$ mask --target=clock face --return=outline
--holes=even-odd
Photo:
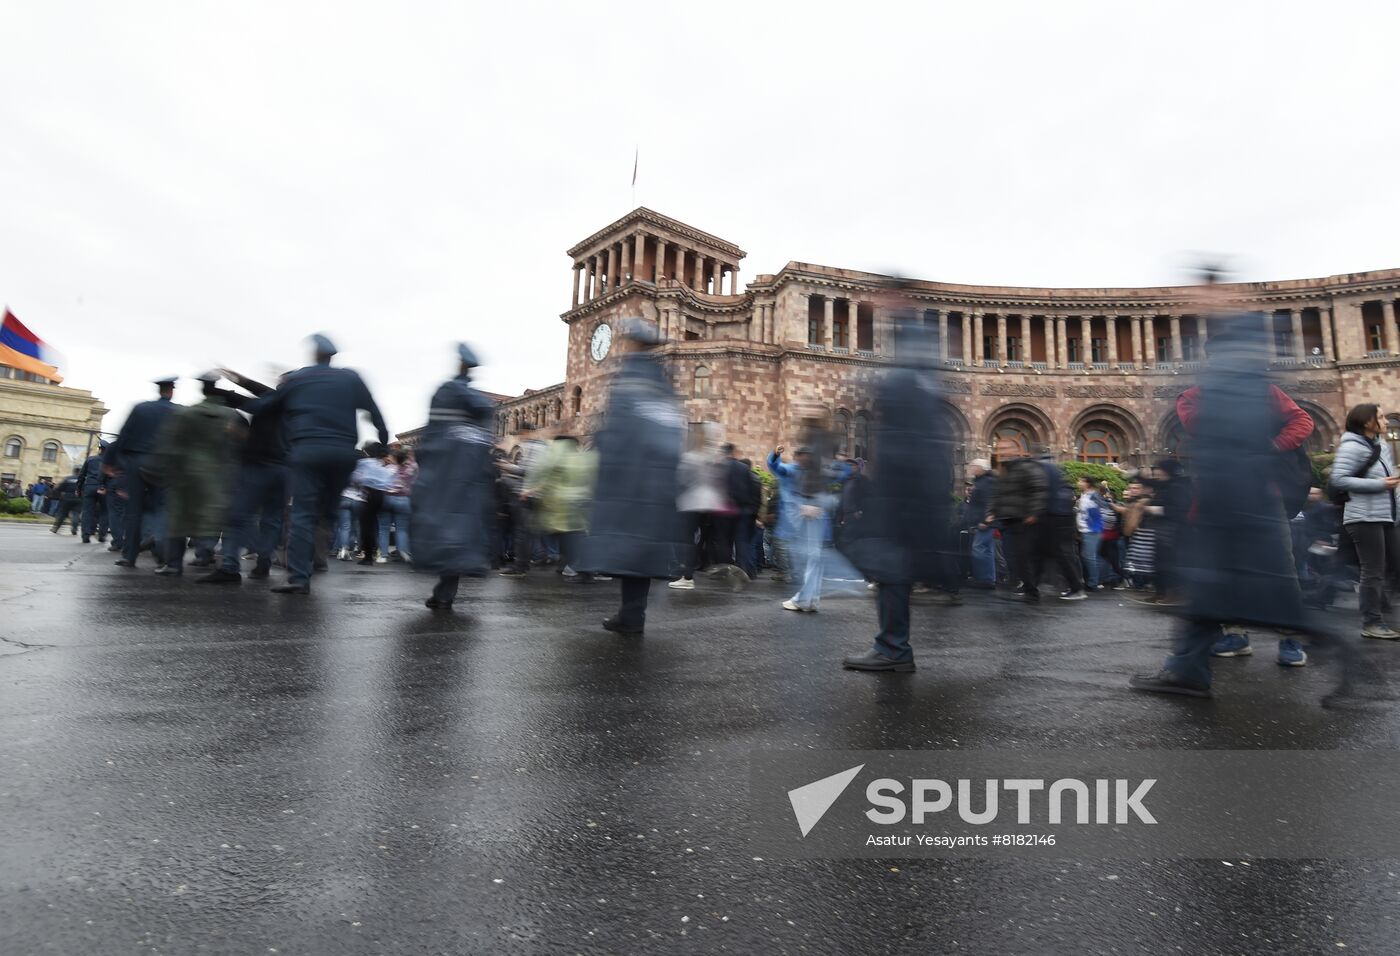
[[[612,331],[609,325],[605,323],[600,323],[595,330],[591,339],[590,352],[591,356],[595,362],[601,362],[609,353],[612,337]]]

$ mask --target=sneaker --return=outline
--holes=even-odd
[[[388,563],[388,559],[382,551],[376,553],[374,560],[374,564],[384,564]]]
[[[669,582],[668,587],[672,589],[683,590],[694,590],[695,586],[693,580],[682,578]]]
[[[805,607],[797,604],[794,600],[790,599],[783,602],[781,607],[787,610],[797,612],[816,613],[816,607]]]
[[[1135,689],[1149,692],[1181,695],[1209,699],[1212,695],[1209,685],[1187,680],[1165,668],[1154,674],[1144,674],[1134,675],[1129,681],[1129,686]]]
[[[349,550],[345,548],[339,550],[337,557],[339,561],[348,561],[352,560],[352,556]]]
[[[1065,601],[1078,601],[1087,599],[1087,594],[1082,590],[1067,590],[1060,592],[1059,599]]]
[[[219,568],[203,576],[196,578],[194,583],[199,584],[214,584],[237,583],[241,582],[241,573],[234,571],[229,571],[222,568]]]
[[[1245,633],[1227,632],[1212,647],[1211,652],[1212,656],[1226,658],[1248,656],[1252,654],[1252,649],[1249,636]]]
[[[571,566],[564,566],[558,573],[565,578],[573,578],[578,577],[578,573]]]
[[[1362,637],[1375,639],[1390,640],[1400,639],[1400,631],[1397,631],[1384,622],[1376,624],[1368,625],[1364,626],[1361,633]]]
[[[1282,666],[1300,667],[1306,665],[1308,658],[1297,640],[1289,638],[1279,640],[1277,663]]]
[[[182,569],[169,565],[163,565],[155,569],[155,574],[163,576],[182,576]]]
[[[1117,591],[1129,590],[1129,584],[1125,581],[1119,581],[1112,586],[1112,590]]]

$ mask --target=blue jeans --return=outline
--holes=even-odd
[[[383,501],[383,506],[379,520],[379,547],[381,552],[387,554],[389,550],[389,526],[392,519],[395,533],[395,544],[401,556],[407,559],[411,554],[409,531],[411,511],[411,498],[406,495],[393,495],[385,494]]]
[[[1089,588],[1097,588],[1100,583],[1099,572],[1099,551],[1102,534],[1098,532],[1082,532],[1081,537],[1081,552],[1084,568],[1085,585]]]
[[[974,528],[971,549],[972,578],[977,582],[994,584],[996,580],[996,550],[995,531],[990,527]]]
[[[335,551],[356,549],[358,543],[356,532],[358,528],[362,501],[342,497],[339,503],[337,528],[333,547]]]
[[[222,566],[225,571],[239,572],[240,552],[245,548],[253,550],[257,555],[259,565],[265,568],[270,565],[273,552],[280,541],[283,524],[283,511],[287,500],[285,467],[277,464],[245,463],[240,469],[230,514],[229,527],[224,536]]]
[[[800,588],[792,600],[803,608],[815,608],[819,602],[822,586],[823,544],[825,525],[824,517],[799,519],[797,533],[791,542],[794,558],[794,569],[799,575]]]
[[[1164,668],[1181,678],[1207,685],[1212,682],[1212,648],[1221,637],[1221,622],[1192,618],[1179,622],[1173,638],[1174,651],[1166,660]]]

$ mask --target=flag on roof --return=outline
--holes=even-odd
[[[63,381],[57,366],[62,360],[60,354],[29,329],[7,308],[0,324],[0,363],[57,382]]]

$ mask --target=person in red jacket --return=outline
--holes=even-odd
[[[1315,428],[1314,420],[1278,386],[1269,384],[1269,393],[1272,406],[1281,424],[1272,441],[1274,448],[1281,453],[1293,452],[1303,447]],[[1222,636],[1213,646],[1211,652],[1214,657],[1229,658],[1250,656],[1253,652],[1248,631],[1242,625],[1226,624],[1222,630]],[[1195,433],[1201,392],[1200,386],[1193,386],[1178,397],[1176,404],[1177,416],[1187,434]],[[1279,641],[1277,660],[1281,666],[1301,667],[1307,664],[1307,655],[1297,640],[1286,636]]]

